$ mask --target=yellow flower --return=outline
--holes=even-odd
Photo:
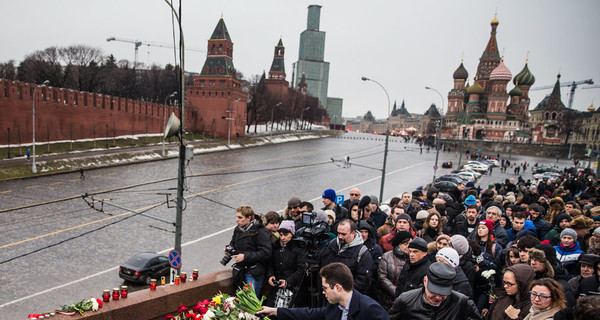
[[[218,296],[213,297],[212,301],[213,301],[217,304],[221,304],[221,295],[216,295]]]

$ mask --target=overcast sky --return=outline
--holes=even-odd
[[[234,44],[234,66],[248,78],[270,68],[275,45],[281,36],[286,49],[285,57],[287,78],[291,82],[292,63],[297,60],[300,34],[306,27],[307,5],[321,4],[321,30],[326,32],[325,60],[330,62],[329,96],[344,98],[343,116],[348,117],[363,115],[370,109],[377,118],[386,118],[387,102],[384,92],[375,84],[361,81],[363,75],[378,81],[387,89],[392,103],[405,99],[408,112],[422,113],[433,103],[440,104],[440,98],[434,91],[424,90],[427,85],[442,92],[446,106],[447,94],[453,83],[452,74],[463,58],[472,83],[480,57],[490,36],[490,23],[496,11],[499,22],[497,40],[507,66],[514,76],[521,70],[529,51],[529,67],[536,79],[534,86],[554,85],[558,71],[565,82],[592,79],[600,85],[600,18],[600,0],[560,1],[553,0],[523,1],[510,0],[494,1],[430,1],[384,0],[368,1],[348,0],[332,1],[230,0],[226,1],[184,1],[182,17],[186,47],[205,50],[209,38],[222,14]],[[163,0],[55,0],[51,1],[35,0],[12,1],[0,0],[3,24],[0,30],[0,63],[13,59],[19,62],[27,55],[51,46],[82,44],[100,48],[104,54],[114,54],[117,60],[134,58],[134,45],[130,43],[105,41],[108,36],[165,44],[172,43],[171,12]],[[163,65],[174,62],[172,50],[156,47],[142,46],[139,53],[139,61],[146,63]],[[593,102],[597,108],[600,104],[600,88],[575,91],[574,109],[584,110]],[[200,72],[205,59],[205,53],[186,52],[186,71]],[[531,110],[551,89],[531,92]],[[562,100],[567,105],[569,88],[562,87]]]

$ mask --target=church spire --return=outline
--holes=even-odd
[[[284,55],[285,51],[285,47],[283,45],[281,37],[274,50],[274,56],[270,71],[269,72],[269,79],[285,79],[286,75],[285,72]]]

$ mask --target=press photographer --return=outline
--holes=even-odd
[[[257,294],[260,292],[266,273],[266,266],[271,256],[271,244],[268,231],[264,227],[260,218],[255,214],[253,208],[247,205],[243,205],[236,209],[236,221],[238,226],[234,230],[234,232],[228,248],[225,252],[226,255],[221,262],[227,264],[226,257],[228,253],[235,262],[233,266],[233,277],[235,287],[242,286],[243,282],[252,284]]]

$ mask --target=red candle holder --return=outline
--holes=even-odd
[[[175,285],[179,285],[180,283],[180,276],[175,276],[174,283]]]
[[[110,300],[110,290],[103,290],[102,296],[103,300],[103,302],[109,302]]]
[[[150,284],[150,290],[154,290],[152,291],[156,290],[157,284],[157,280],[155,279],[151,279]]]
[[[193,269],[192,277],[192,281],[193,279],[194,281],[198,279],[198,269]]]
[[[181,272],[180,278],[181,282],[182,283],[186,283],[187,277],[187,273],[185,272]]]
[[[120,293],[119,288],[114,288],[112,294],[113,301],[114,300],[119,300],[120,296]]]
[[[121,286],[121,288],[120,293],[122,298],[127,298],[128,292],[128,287],[126,286]]]

